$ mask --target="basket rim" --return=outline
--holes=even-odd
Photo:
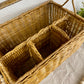
[[[75,13],[71,11],[66,8],[62,7],[63,6],[53,1],[47,1],[43,3],[34,8],[27,11],[23,13],[22,13],[19,15],[15,17],[14,18],[7,21],[1,24],[0,23],[0,28],[16,20],[20,19],[24,16],[32,12],[33,11],[34,11],[39,8],[45,5],[50,4],[54,4],[60,7],[65,11],[66,11],[71,15],[77,18],[78,19],[79,19],[84,22],[84,18],[83,18],[77,14],[73,14]]]
[[[25,82],[29,80],[29,79],[33,77],[32,75],[36,73],[36,71],[41,70],[39,69],[43,68],[44,65],[48,65],[47,64],[50,60],[54,59],[54,55],[56,54],[57,55],[60,53],[57,53],[63,51],[64,47],[65,49],[67,45],[71,44],[74,39],[80,39],[78,38],[82,35],[84,35],[84,30],[82,31],[78,34],[72,38],[60,47],[50,55],[36,66],[29,71],[27,72],[22,76],[15,81],[15,83],[16,84],[20,84],[21,82]],[[17,47],[20,46],[19,44],[16,48],[15,46],[15,49],[19,48]],[[5,57],[2,57],[0,60],[1,61],[3,61],[1,59]],[[6,77],[6,78],[8,81],[10,80]],[[1,66],[0,70],[2,70],[3,71]],[[0,64],[3,66],[3,64],[1,63]],[[58,57],[59,56],[55,57],[58,58]],[[23,44],[25,43],[20,43]],[[13,82],[14,84],[14,81],[12,81]],[[31,39],[31,38],[30,37],[30,39]],[[29,40],[29,39],[28,38],[28,40]],[[11,50],[11,52],[12,52],[12,51]],[[9,53],[10,53],[10,52],[9,51]],[[8,53],[7,52],[7,54],[8,54]],[[4,56],[5,56],[5,55],[4,54]]]

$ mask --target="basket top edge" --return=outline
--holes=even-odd
[[[10,23],[11,23],[16,20],[17,20],[30,13],[33,11],[34,11],[39,8],[50,3],[53,4],[54,4],[60,7],[64,10],[66,11],[71,15],[77,18],[78,19],[79,19],[84,22],[84,18],[83,18],[80,16],[76,14],[75,14],[71,11],[66,8],[64,8],[59,4],[53,1],[47,1],[42,4],[34,8],[29,10],[26,12],[22,13],[19,15],[10,20],[7,21],[1,24],[0,23],[0,28],[4,26],[9,24]]]

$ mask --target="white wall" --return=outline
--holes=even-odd
[[[19,2],[14,4],[0,10],[0,23],[6,22],[8,20],[12,19],[13,18],[30,9],[31,9],[35,7],[38,5],[48,0],[23,0]],[[72,4],[71,4],[71,0],[69,0],[69,2],[63,7],[68,8],[68,9],[73,11]],[[81,2],[80,1],[84,1],[84,0],[80,0],[80,1],[79,0],[75,0],[75,2],[77,6],[80,6],[81,7]],[[66,0],[53,0],[60,4],[64,3],[64,1],[66,1]],[[78,2],[77,4],[76,1]],[[80,3],[80,5],[78,3]],[[78,1],[79,1],[79,2]]]
[[[84,0],[75,0],[75,5],[77,10],[78,10],[79,12],[80,8],[84,8],[82,2],[84,2]]]
[[[35,7],[40,4],[41,4],[46,1],[48,0],[23,0],[7,7],[0,10],[0,23],[2,23],[15,17],[26,11]]]

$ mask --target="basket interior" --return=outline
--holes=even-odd
[[[42,5],[35,9],[30,12],[26,12],[26,13],[20,16],[18,16],[18,18],[14,20],[12,20],[7,23],[3,24],[0,28],[0,50],[3,55],[1,57],[7,53],[8,52],[15,48],[16,46],[24,41],[31,36],[32,36],[40,30],[48,25],[54,23],[52,22],[56,21],[61,18],[67,14],[68,15],[72,17],[70,18],[64,23],[59,26],[61,28],[68,34],[70,38],[74,37],[76,35],[81,31],[84,29],[84,22],[78,19],[70,14],[65,10],[58,5],[54,3],[47,3],[43,5]]]
[[[9,58],[5,58],[3,61],[4,66],[8,69],[6,70],[5,70],[7,74],[9,73],[10,78],[11,78],[16,81],[16,80],[22,76],[23,75],[30,70],[36,65],[32,57],[31,57],[27,46],[23,45],[19,50],[15,51],[14,52],[15,53],[11,54],[12,52],[10,52],[9,57],[7,56],[5,56]]]
[[[0,27],[0,52],[4,55],[6,54],[7,56],[4,57],[4,60],[2,57],[3,63],[3,64],[6,68],[6,71],[8,75],[9,73],[10,78],[16,81],[16,80],[30,70],[36,65],[35,58],[31,57],[31,55],[27,46],[24,46],[18,50],[14,49],[15,50],[14,53],[8,51],[10,51],[14,48],[19,44],[26,40],[27,39],[31,36],[32,36],[40,30],[48,25],[61,18],[67,14],[67,15],[71,16],[70,18],[66,20],[63,24],[57,25],[59,27],[66,32],[69,36],[71,38],[78,34],[78,33],[84,29],[84,22],[78,19],[70,14],[65,10],[64,10],[59,6],[54,3],[48,3],[46,4],[41,6],[34,10],[30,12],[28,12],[18,17],[17,19],[9,21],[10,22],[6,23]],[[50,55],[56,50],[63,44],[68,41],[67,39],[65,40],[64,36],[63,36],[58,32],[55,31],[51,28],[45,33],[39,36],[39,40],[35,42],[35,46],[38,51],[44,59]],[[10,52],[7,55],[6,52]],[[8,55],[9,54],[10,53],[11,54],[9,55]],[[10,82],[10,79],[9,80]]]
[[[70,39],[64,36],[67,35],[63,32],[62,31],[61,29],[55,26],[50,26],[49,28],[49,26],[39,31],[39,33],[34,35],[34,36],[31,37],[31,39],[24,42],[19,45],[11,51],[4,56],[3,58],[2,56],[2,61],[3,67],[4,65],[6,69],[4,69],[5,71],[9,76],[11,78],[16,81],[17,80],[27,72],[29,71],[42,61],[51,54],[55,51],[63,44],[69,40]]]
[[[17,64],[13,66],[17,66],[13,69],[11,66],[11,70],[13,70],[13,74],[17,77],[17,79],[23,75],[30,70],[35,66],[35,62],[34,62],[33,58],[29,57],[31,58],[28,58],[21,63],[15,63]],[[20,61],[19,60],[19,62],[20,62]]]
[[[77,15],[75,18],[75,15],[71,14],[72,13],[67,10],[62,8],[58,5],[59,4],[53,3],[51,5],[51,13],[50,11],[51,16],[50,20],[51,24],[55,21],[58,21],[60,19],[61,20],[59,24],[58,25],[59,27],[67,33],[70,38],[72,38],[78,34],[83,30],[84,30],[84,20],[81,20]],[[70,16],[70,17],[64,20],[62,18],[66,15]]]
[[[37,42],[35,42],[35,45],[37,49],[44,59],[55,51],[63,44],[69,40],[64,37],[63,36],[59,31],[54,30],[54,28],[52,27],[48,29],[49,30],[43,33],[45,34],[40,35],[38,39],[40,40]]]

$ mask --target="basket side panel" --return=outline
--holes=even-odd
[[[0,42],[1,46],[0,47],[0,51],[4,54],[8,52],[8,51],[12,49],[19,44],[25,40],[29,37],[35,34],[36,33],[42,28],[47,27],[45,26],[49,25],[49,16],[48,18],[49,14],[49,5],[47,4],[45,5],[43,5],[34,10],[30,12],[28,12],[28,14],[23,15],[25,16],[19,16],[21,17],[17,19],[13,21],[12,21],[9,23],[5,25],[0,28]]]
[[[68,34],[70,38],[74,37],[76,35],[81,31],[84,29],[84,21],[82,21],[82,19],[76,15],[72,15],[74,14],[72,12],[67,10],[68,9],[63,8],[59,5],[53,2],[53,4],[52,2],[50,7],[52,8],[50,8],[51,10],[50,14],[51,12],[50,16],[51,14],[50,20],[52,24],[53,22],[58,20],[65,16],[66,15],[70,16],[69,20],[68,18],[66,25],[65,23],[66,26],[63,30]],[[64,25],[61,25],[61,27],[62,29]]]
[[[51,13],[50,11],[51,15],[51,23],[58,20],[67,14],[67,11],[65,11],[59,6],[53,3],[52,2],[50,8],[51,6]]]

